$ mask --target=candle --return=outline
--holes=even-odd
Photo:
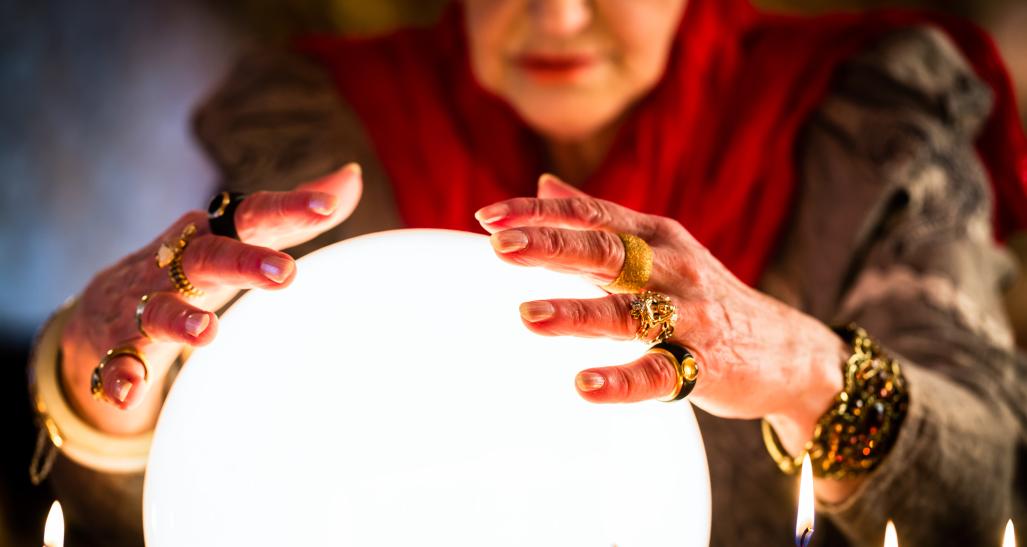
[[[884,547],[898,547],[897,535],[896,532],[895,527],[892,521],[890,520],[887,521],[884,544]]]
[[[65,526],[62,508],[59,501],[55,501],[52,505],[46,520],[44,531],[43,547],[63,547],[64,541]]]
[[[812,538],[814,522],[813,485],[812,471],[810,458],[808,453],[804,456],[801,469],[799,497],[795,533],[795,542],[798,547],[807,547]]]
[[[1014,527],[1011,519],[1007,521],[1005,529],[1003,544],[1002,543],[1003,547],[1016,547]]]

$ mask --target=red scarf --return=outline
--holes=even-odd
[[[948,33],[995,93],[995,108],[976,144],[991,177],[996,199],[996,231],[1000,238],[1027,225],[1027,146],[1017,114],[1009,80],[990,37],[976,27],[955,18],[902,11],[891,11],[804,18],[760,13],[741,0],[689,0],[663,79],[624,122],[602,166],[581,188],[588,193],[642,211],[675,218],[743,281],[755,284],[786,225],[797,186],[795,141],[802,125],[827,92],[835,67],[889,31],[916,24],[934,24]],[[332,73],[344,97],[360,117],[393,184],[401,215],[409,227],[437,227],[481,231],[472,213],[483,205],[516,196],[534,195],[537,176],[545,169],[540,140],[503,101],[482,89],[471,76],[460,8],[453,7],[434,28],[402,31],[378,38],[361,40],[330,37],[304,39],[299,47],[322,61]]]

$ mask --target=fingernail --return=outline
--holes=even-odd
[[[124,403],[128,397],[134,385],[131,381],[121,378],[117,378],[114,383],[113,389],[115,399],[120,403]]]
[[[528,243],[528,239],[525,233],[519,230],[506,230],[495,234],[491,236],[492,243],[495,249],[502,253],[508,253],[524,249]]]
[[[578,374],[576,378],[576,384],[579,390],[585,392],[589,392],[597,390],[603,387],[605,383],[605,379],[602,375],[593,372],[583,371]]]
[[[266,258],[261,262],[260,267],[263,274],[270,280],[276,283],[281,283],[288,278],[294,268],[292,260],[276,256],[271,256]]]
[[[550,303],[546,301],[523,302],[519,307],[521,316],[527,321],[533,323],[543,321],[552,317],[555,313],[555,307]]]
[[[362,168],[360,164],[356,162],[352,162],[344,166],[344,170],[350,171],[357,176],[362,176]]]
[[[507,216],[509,213],[509,206],[505,204],[495,204],[482,208],[475,213],[475,217],[479,222],[488,224],[496,222]]]
[[[185,329],[188,334],[193,337],[197,337],[206,330],[210,323],[210,318],[207,313],[195,312],[190,314],[186,317],[185,324]]]
[[[337,202],[335,196],[328,194],[319,193],[311,197],[308,203],[309,210],[324,216],[329,216],[336,210]]]

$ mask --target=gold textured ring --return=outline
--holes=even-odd
[[[144,355],[135,348],[130,346],[120,346],[106,352],[104,356],[92,372],[90,382],[90,387],[92,395],[95,399],[102,400],[109,400],[104,391],[102,372],[104,367],[113,359],[120,356],[128,356],[138,361],[144,367],[144,380],[148,382],[149,372],[149,367]]]
[[[145,339],[151,339],[150,335],[145,330],[143,326],[143,316],[146,306],[150,299],[151,294],[147,294],[142,296],[135,309],[135,319],[138,331]]]
[[[205,294],[191,283],[186,276],[182,264],[182,257],[190,241],[197,231],[195,224],[188,224],[181,233],[178,239],[172,242],[164,242],[157,251],[156,260],[159,269],[168,268],[168,274],[172,284],[181,294],[187,297],[198,297]]]
[[[625,256],[621,270],[616,278],[609,284],[603,287],[607,292],[637,294],[644,290],[651,276],[653,264],[653,253],[651,247],[642,239],[634,235],[623,233],[616,234],[623,244]]]
[[[631,302],[630,316],[640,322],[634,339],[653,344],[659,344],[669,339],[673,336],[676,322],[678,318],[677,309],[669,296],[652,291],[644,291]]]

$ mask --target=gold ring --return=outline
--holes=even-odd
[[[609,284],[603,287],[607,292],[637,294],[644,290],[651,276],[653,264],[653,253],[651,247],[642,239],[634,235],[623,233],[616,234],[623,244],[625,255],[624,262],[618,276]]]
[[[133,358],[139,362],[144,368],[144,381],[148,381],[149,371],[148,363],[142,353],[135,348],[130,346],[120,346],[116,348],[108,350],[97,366],[93,369],[90,380],[90,388],[93,397],[98,400],[109,400],[104,391],[103,386],[102,370],[113,359],[120,356],[128,356]]]
[[[135,314],[137,329],[144,338],[151,339],[150,335],[145,330],[143,326],[143,316],[146,306],[150,299],[150,294],[143,295],[136,307]]]
[[[666,396],[658,400],[665,402],[673,402],[684,398],[689,395],[696,385],[698,374],[698,366],[694,357],[685,347],[675,343],[663,342],[651,347],[647,352],[664,355],[672,362],[676,373],[676,382],[674,390]]]
[[[659,344],[671,338],[673,334],[678,316],[676,307],[668,296],[652,291],[645,291],[637,296],[631,303],[630,316],[640,322],[634,339],[653,344]]]
[[[172,284],[181,294],[187,297],[198,297],[205,294],[191,283],[186,276],[182,264],[182,256],[190,241],[197,231],[195,224],[186,225],[178,239],[170,243],[166,242],[162,243],[156,254],[156,262],[159,269],[168,268],[168,274]]]

